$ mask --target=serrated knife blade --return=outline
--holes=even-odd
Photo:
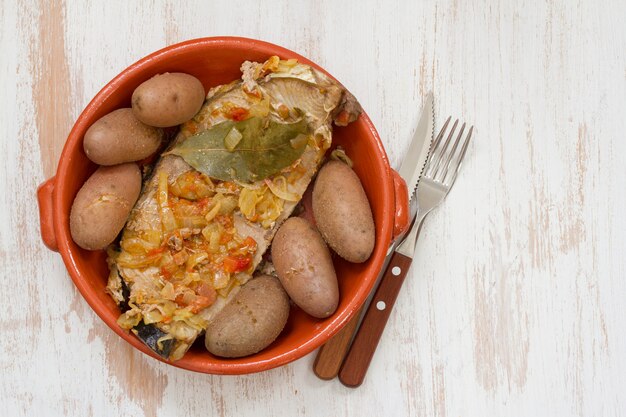
[[[434,122],[433,93],[429,92],[426,98],[418,124],[402,164],[398,172],[406,182],[409,194],[409,200],[413,199],[415,194],[415,190],[419,182],[429,155],[431,145],[433,136]]]

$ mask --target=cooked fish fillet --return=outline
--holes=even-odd
[[[121,326],[132,331],[159,355],[172,360],[181,358],[215,315],[224,307],[240,287],[252,277],[279,226],[293,211],[317,170],[332,140],[332,121],[342,126],[357,118],[361,110],[355,99],[341,85],[315,70],[294,60],[283,61],[274,56],[264,63],[245,62],[242,66],[242,80],[210,89],[201,111],[192,120],[184,124],[170,149],[191,137],[224,122],[260,115],[285,124],[304,117],[308,128],[306,147],[299,159],[270,178],[250,184],[233,181],[221,181],[198,172],[180,157],[166,152],[155,165],[152,175],[145,183],[140,198],[133,209],[123,232],[119,250],[109,250],[109,264],[111,272],[107,289],[123,311],[118,321]]]

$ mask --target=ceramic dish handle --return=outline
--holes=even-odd
[[[54,230],[53,209],[53,193],[55,185],[55,177],[51,177],[39,186],[37,190],[37,196],[39,209],[41,233],[44,244],[50,249],[58,252],[58,247]]]
[[[394,185],[395,201],[395,213],[392,240],[393,241],[409,228],[409,198],[407,186],[404,180],[396,170],[391,170]]]

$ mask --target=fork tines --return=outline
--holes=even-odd
[[[462,124],[451,148],[449,147],[459,122],[459,119],[455,120],[449,133],[443,144],[442,141],[452,117],[448,117],[442,128],[432,144],[432,152],[428,166],[424,175],[434,181],[447,185],[451,185],[455,179],[468,146],[473,132],[473,126],[471,126],[467,135],[462,142],[462,138],[466,127],[466,123]]]

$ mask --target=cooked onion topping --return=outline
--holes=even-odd
[[[187,321],[197,313],[215,302],[218,294],[224,298],[237,283],[236,274],[243,272],[251,273],[252,259],[257,248],[257,242],[251,237],[241,237],[234,227],[233,216],[239,200],[240,188],[233,184],[215,183],[205,176],[193,170],[179,176],[171,187],[166,174],[160,173],[157,197],[162,226],[161,231],[141,232],[137,233],[129,229],[125,232],[120,244],[122,251],[116,258],[118,266],[143,270],[157,267],[160,279],[158,293],[142,294],[135,284],[136,302],[145,303],[142,309],[137,304],[129,303],[130,309],[120,316],[119,323],[122,327],[129,329],[135,326],[143,319],[144,323],[168,323],[178,320]]]

